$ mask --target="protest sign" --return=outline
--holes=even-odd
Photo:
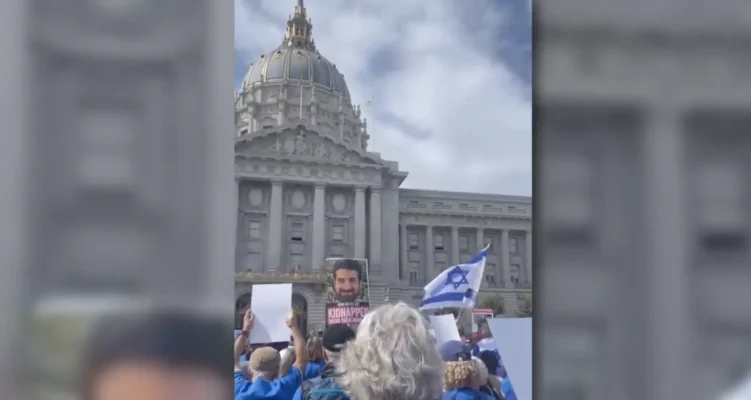
[[[532,400],[532,318],[495,318],[488,320],[488,324],[500,354],[509,379],[519,400]]]
[[[429,316],[434,335],[439,346],[449,341],[454,340],[461,341],[461,337],[458,330],[453,314],[447,314],[445,315],[433,315]]]
[[[346,258],[330,258],[325,260],[325,269],[329,276],[327,291],[326,312],[326,325],[344,324],[349,325],[358,325],[369,309],[368,263],[366,259]]]
[[[284,320],[290,313],[292,305],[292,284],[269,284],[261,285],[257,284],[252,286],[252,295],[250,307],[254,316],[253,326],[250,332],[249,340],[251,344],[260,343],[285,342],[290,340],[290,330],[286,325]]]

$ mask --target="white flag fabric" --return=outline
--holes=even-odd
[[[451,267],[443,271],[424,287],[425,293],[422,301],[421,310],[436,309],[447,307],[456,308],[473,308],[482,282],[489,247],[488,245],[468,262]]]

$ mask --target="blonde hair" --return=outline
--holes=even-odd
[[[358,400],[433,400],[442,396],[442,390],[440,382],[442,365],[435,341],[423,316],[413,308],[401,302],[396,304],[386,304],[366,314],[358,327],[356,337],[346,345],[336,368],[341,375],[338,379],[351,399]]]
[[[294,364],[296,360],[295,350],[291,348],[287,348],[280,351],[281,361],[280,359],[279,373],[278,377],[282,377],[286,375]]]
[[[307,349],[309,354],[309,361],[319,361],[323,359],[323,351],[322,338],[316,336],[309,338],[306,344]]]
[[[476,358],[472,358],[473,366],[474,368],[472,378],[472,385],[474,389],[479,389],[479,388],[488,384],[489,377],[489,373],[486,366],[480,359]]]
[[[469,388],[473,387],[474,365],[473,361],[460,361],[444,362],[444,368],[443,383],[445,389],[464,388]]]

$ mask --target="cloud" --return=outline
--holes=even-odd
[[[344,73],[354,104],[364,104],[370,98],[374,99],[372,108],[364,112],[371,137],[370,150],[380,152],[384,158],[400,162],[400,168],[411,173],[402,187],[429,189],[526,195],[531,195],[531,49],[530,38],[531,15],[527,2],[488,0],[376,0],[357,2],[346,0],[308,1],[306,6],[314,24],[313,33],[318,49]],[[282,42],[284,24],[294,5],[294,0],[235,0],[235,35],[236,65],[248,66],[260,53],[270,51]],[[236,75],[237,82],[245,72],[242,68]]]

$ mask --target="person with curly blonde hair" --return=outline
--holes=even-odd
[[[478,372],[474,361],[472,360],[470,347],[466,344],[460,341],[453,340],[445,343],[440,347],[440,352],[441,358],[444,363],[444,370],[443,383],[444,387],[443,400],[493,400],[493,397],[479,391],[479,379],[482,378]],[[484,379],[487,380],[487,372]]]

